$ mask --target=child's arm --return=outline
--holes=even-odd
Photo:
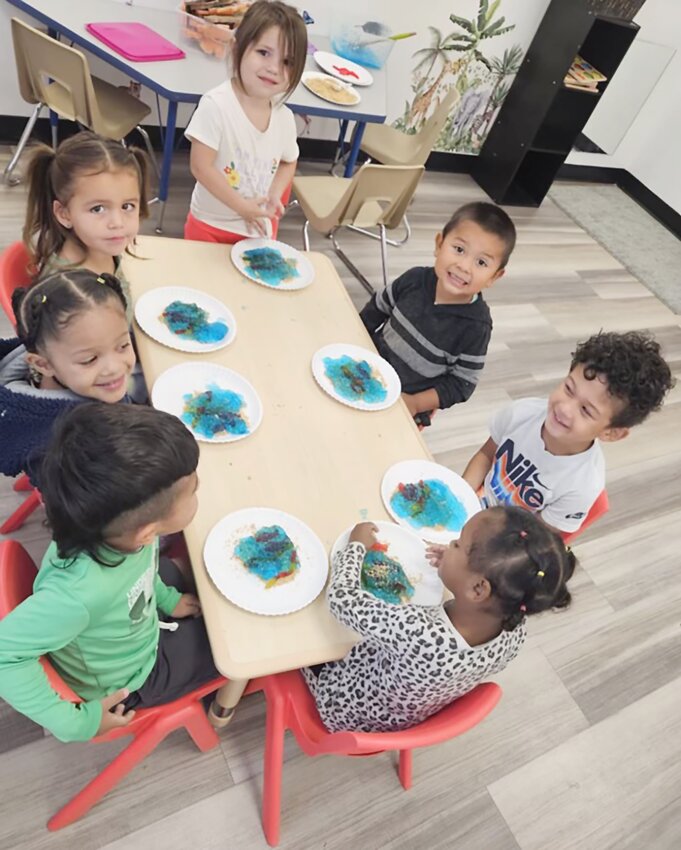
[[[440,408],[440,403],[438,393],[433,389],[429,389],[421,392],[412,394],[402,393],[402,397],[412,417],[422,412],[430,411]]]
[[[375,293],[360,312],[360,317],[369,333],[376,331],[392,314],[396,304],[396,300],[405,285],[410,279],[410,272],[406,272],[391,283],[380,292]]]
[[[269,201],[266,197],[254,198],[245,198],[237,191],[229,186],[223,175],[215,168],[216,150],[193,138],[191,140],[190,169],[193,177],[217,199],[231,209],[259,234],[263,236],[267,235],[266,221],[269,217],[264,205]]]
[[[0,696],[16,709],[47,729],[61,741],[88,740],[98,733],[102,720],[102,703],[98,700],[74,704],[60,698],[53,690],[39,661],[40,657],[67,645],[88,626],[89,616],[87,609],[76,601],[47,589],[40,589],[0,621]]]
[[[279,165],[275,174],[266,199],[265,209],[269,217],[280,217],[284,214],[285,209],[281,201],[282,195],[294,178],[297,165],[297,159],[291,162],[287,162],[280,160]]]
[[[481,487],[494,461],[497,445],[490,437],[478,451],[477,451],[468,463],[464,471],[463,476],[464,480],[476,491]]]
[[[459,350],[453,365],[449,366],[445,374],[437,377],[433,382],[433,388],[436,392],[439,403],[434,407],[444,409],[453,405],[467,401],[473,393],[478,383],[484,364],[491,333],[491,327],[486,327],[481,331],[478,325],[475,330],[470,331],[460,341]]]
[[[327,599],[331,613],[340,622],[363,636],[381,642],[388,651],[399,654],[404,651],[405,643],[423,633],[424,628],[430,628],[430,623],[420,606],[396,606],[384,602],[361,588],[360,579],[362,562],[367,551],[362,542],[350,542],[334,559],[332,566],[332,577],[327,593]]]

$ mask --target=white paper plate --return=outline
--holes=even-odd
[[[418,534],[423,540],[439,543],[447,543],[459,537],[464,523],[472,516],[481,510],[480,503],[474,491],[462,477],[445,467],[430,461],[421,460],[402,461],[389,468],[385,474],[381,486],[381,495],[386,508],[396,521]],[[460,525],[452,522],[448,527],[424,525],[415,518],[402,517],[392,502],[401,484],[414,484],[430,480],[435,480],[442,483],[455,498],[466,514]]]
[[[334,76],[312,71],[308,71],[303,73],[301,80],[304,86],[315,95],[320,98],[335,105],[345,107],[353,107],[360,103],[361,97],[359,93],[349,84],[338,79]],[[330,81],[331,89],[340,87],[353,96],[352,102],[341,101],[331,93],[325,94],[315,91],[310,85],[310,81],[317,79]]]
[[[237,327],[235,317],[222,302],[200,291],[185,287],[161,287],[146,292],[137,300],[134,311],[137,322],[145,333],[160,343],[177,350],[193,353],[203,353],[220,349],[230,344],[235,339]],[[206,311],[210,323],[223,323],[227,329],[225,335],[217,341],[202,341],[173,332],[161,318],[164,311],[171,303],[177,301],[193,304]]]
[[[283,615],[299,610],[312,602],[324,588],[328,573],[327,553],[317,535],[302,521],[291,515],[275,509],[254,507],[241,510],[228,515],[218,522],[209,533],[204,546],[204,561],[209,575],[220,592],[234,604],[253,613],[265,615]],[[267,588],[264,582],[249,570],[235,554],[235,549],[239,541],[261,528],[275,525],[281,526],[297,550],[300,567],[292,579]]]
[[[376,536],[379,542],[388,545],[387,555],[399,561],[415,592],[408,604],[427,605],[439,605],[442,601],[444,588],[437,571],[427,560],[425,555],[426,547],[422,539],[408,529],[394,523],[385,521],[374,522],[379,529]],[[352,526],[343,532],[334,543],[331,552],[331,559],[348,544]]]
[[[393,367],[375,352],[352,344],[338,343],[325,346],[317,351],[312,357],[312,369],[315,380],[324,391],[339,402],[359,410],[373,411],[386,409],[393,405],[399,398],[401,393],[401,385],[399,377]],[[381,401],[370,402],[364,400],[359,396],[355,399],[344,396],[335,385],[327,373],[326,359],[338,359],[342,357],[348,357],[355,361],[366,361],[370,366],[374,374],[379,376],[388,395]]]
[[[262,419],[262,404],[253,386],[240,374],[217,364],[202,362],[186,362],[170,368],[158,377],[152,389],[151,400],[154,407],[170,413],[181,419],[192,432],[197,440],[207,442],[232,442],[247,437],[257,429]],[[243,400],[242,412],[248,430],[244,433],[232,433],[223,430],[210,437],[202,428],[183,419],[187,397],[216,388],[237,393]]]
[[[316,51],[313,55],[314,59],[321,68],[328,74],[335,77],[348,84],[360,86],[367,86],[373,84],[373,77],[367,69],[356,63],[343,58],[333,53],[322,51]]]
[[[231,258],[237,270],[251,280],[269,288],[281,291],[299,290],[310,285],[314,278],[314,270],[308,258],[301,252],[291,246],[279,241],[265,238],[243,239],[231,247]],[[278,252],[280,265],[285,268],[284,262],[288,262],[292,267],[292,276],[284,279],[275,277],[269,279],[266,274],[254,272],[249,260],[247,252],[268,250],[267,249]]]

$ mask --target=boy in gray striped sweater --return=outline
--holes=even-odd
[[[498,206],[483,202],[473,202],[459,208],[435,239],[435,267],[415,267],[401,275],[380,293],[375,294],[361,312],[361,317],[380,354],[394,366],[401,380],[404,400],[411,414],[420,422],[428,424],[431,411],[466,401],[473,393],[483,367],[492,328],[491,312],[482,297],[482,290],[489,287],[504,274],[506,264],[515,245],[516,230],[509,216]]]

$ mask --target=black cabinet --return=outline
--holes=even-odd
[[[502,107],[472,168],[472,175],[493,200],[502,204],[533,206],[539,205],[639,30],[636,23],[595,13],[591,0],[553,0],[547,10]],[[609,79],[600,83],[598,92],[566,88],[563,81],[577,53]]]

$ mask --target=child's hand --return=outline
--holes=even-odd
[[[266,208],[268,201],[268,197],[260,197],[256,198],[243,199],[237,211],[246,222],[248,227],[249,231],[255,231],[259,236],[267,237],[267,227],[266,222],[269,217]]]
[[[264,204],[264,208],[269,218],[280,218],[284,215],[285,209],[284,205],[283,205],[279,196],[268,195]]]
[[[414,395],[406,393],[402,393],[402,397],[412,417],[416,416],[420,411]]]
[[[371,522],[361,522],[354,527],[350,535],[349,542],[360,542],[367,550],[377,542],[376,538],[377,526]]]
[[[443,545],[435,544],[429,544],[426,550],[426,557],[427,559],[433,567],[438,568],[442,559],[442,557],[447,547]]]
[[[197,617],[201,615],[201,605],[199,600],[193,593],[184,593],[180,598],[176,606],[173,610],[171,616],[175,618],[182,618],[190,616]]]
[[[134,719],[135,713],[134,709],[126,711],[124,706],[121,701],[125,699],[129,693],[127,689],[121,689],[102,698],[100,701],[102,708],[102,716],[99,727],[96,734],[101,735],[115,728],[128,725]]]

